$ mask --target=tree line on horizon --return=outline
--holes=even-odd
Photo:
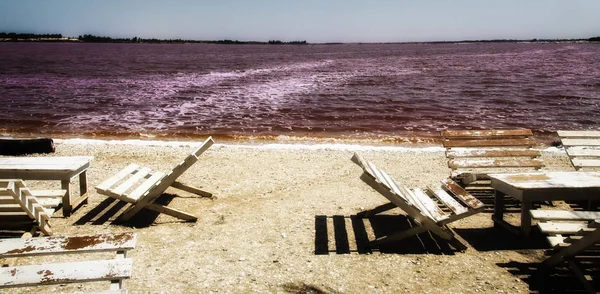
[[[47,34],[19,33],[9,32],[11,33],[0,32],[0,41],[74,41],[96,43],[164,43],[168,44],[173,43],[192,43],[215,44],[270,44],[279,45],[283,44],[298,45],[304,45],[308,44],[306,40],[300,41],[291,41],[287,42],[278,40],[269,40],[268,42],[256,41],[242,41],[225,39],[223,40],[203,40],[173,39],[141,38],[136,36],[132,38],[115,38],[104,36],[98,36],[90,34],[81,35],[76,38],[67,38],[60,34]],[[600,36],[584,39],[533,39],[529,40],[509,39],[475,40],[451,41],[410,42],[381,42],[384,43],[451,43],[499,43],[522,42],[552,42],[579,41],[600,42]],[[342,44],[344,43],[326,43],[324,44]]]

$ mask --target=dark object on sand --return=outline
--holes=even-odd
[[[52,138],[37,138],[35,139],[0,139],[0,155],[21,155],[35,153],[51,153],[55,152],[55,147]]]

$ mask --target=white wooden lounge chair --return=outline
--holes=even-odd
[[[455,237],[455,233],[448,227],[449,223],[483,211],[484,205],[453,181],[449,179],[443,180],[441,187],[437,188],[430,187],[425,190],[417,189],[409,189],[400,185],[385,172],[355,153],[351,160],[363,169],[362,180],[389,200],[390,202],[359,214],[361,216],[366,217],[398,207],[404,211],[418,225],[407,230],[398,232],[387,236],[380,237],[371,243],[378,244],[401,239],[424,232],[429,231],[450,242],[457,249],[463,250],[467,247]]]
[[[446,149],[446,155],[451,172],[451,178],[459,183],[475,196],[490,196],[493,192],[489,178],[486,174],[497,173],[530,171],[541,169],[544,165],[540,151],[532,148],[537,144],[530,129],[513,129],[511,130],[447,130],[441,132],[443,145]]]
[[[595,256],[600,248],[600,212],[596,211],[575,211],[553,210],[531,210],[530,213],[533,219],[538,221],[538,226],[542,232],[549,235],[547,238],[552,248],[550,252],[552,255],[542,262],[542,270],[548,270],[561,264],[567,262],[572,271],[583,284],[587,291],[591,293],[596,293],[590,282],[591,276],[586,273],[577,260],[577,256],[582,255],[588,255],[583,251],[593,251]]]
[[[600,131],[558,131],[557,133],[573,166],[577,170],[595,170],[600,169]]]
[[[177,179],[181,175],[199,159],[197,158],[215,142],[210,137],[201,144],[202,145],[195,150],[179,164],[165,174],[159,171],[153,171],[148,168],[144,168],[134,164],[131,164],[112,177],[103,182],[96,187],[97,192],[132,204],[120,217],[124,220],[128,220],[144,208],[152,210],[188,221],[196,221],[198,217],[163,205],[154,204],[155,200],[169,187],[175,188],[206,197],[211,197],[211,194],[194,187],[178,182]]]
[[[79,256],[76,262],[59,263],[36,265],[25,265],[0,267],[0,288],[20,287],[101,281],[111,281],[110,289],[111,293],[127,293],[122,287],[122,280],[131,277],[132,267],[132,260],[126,256],[128,250],[134,249],[136,241],[136,235],[131,233],[123,233],[119,234],[106,234],[66,237],[49,237],[0,239],[0,259],[33,256],[86,253],[97,252],[117,252],[116,259],[81,261]],[[40,288],[36,288],[35,292],[40,292]]]
[[[34,232],[39,229],[44,235],[52,235],[52,231],[48,223],[54,211],[53,207],[59,206],[64,190],[50,191],[31,191],[22,180],[9,179],[7,180],[0,180],[0,229],[10,230],[19,229],[33,229]],[[55,197],[43,197],[47,195],[51,196],[53,192]]]

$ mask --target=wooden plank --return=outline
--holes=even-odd
[[[429,191],[440,201],[447,207],[455,214],[461,214],[467,212],[468,210],[467,208],[457,201],[449,194],[440,187],[435,188],[431,187],[429,187]]]
[[[540,209],[536,210],[530,210],[530,214],[532,218],[541,221],[565,220],[566,221],[586,221],[591,220],[600,219],[600,211],[578,211],[556,210],[543,210]]]
[[[124,250],[130,250],[135,248],[136,240],[136,234],[132,233],[121,233],[117,234],[103,234],[91,235],[73,236],[69,237],[61,236],[38,238],[18,238],[0,239],[0,258],[56,254],[84,252],[98,252]]]
[[[59,190],[30,190],[31,195],[39,199],[40,198],[61,198],[65,195],[67,191],[58,189]]]
[[[412,190],[414,196],[415,196],[416,200],[420,202],[430,216],[437,222],[443,221],[449,217],[449,215],[440,209],[436,203],[421,189],[416,188]]]
[[[448,140],[443,141],[443,146],[447,148],[460,147],[502,147],[515,146],[532,147],[536,145],[535,140],[527,138],[521,139],[483,139],[473,140],[469,139],[465,140]]]
[[[132,173],[139,168],[139,166],[135,164],[130,164],[116,174],[111,177],[100,184],[96,186],[97,191],[102,192],[108,191],[111,187],[123,179],[128,175]]]
[[[547,222],[542,222],[538,223],[538,226],[543,233],[552,235],[561,234],[574,234],[583,229],[587,228],[589,226],[585,223],[575,223],[557,222],[553,222],[549,221]]]
[[[441,181],[442,185],[442,189],[448,191],[454,195],[454,196],[468,207],[475,210],[479,210],[484,208],[484,204],[479,200],[473,196],[455,182],[451,179],[448,178]]]
[[[560,140],[564,146],[600,146],[600,138],[592,138],[594,139],[589,138],[573,139],[568,138],[564,138]]]
[[[124,196],[136,202],[140,199],[141,196],[145,194],[152,189],[155,189],[158,184],[160,183],[164,176],[164,173],[157,171],[148,178],[128,195]]]
[[[532,158],[541,156],[541,152],[539,150],[521,149],[451,149],[446,152],[446,158],[465,157],[532,157]]]
[[[547,239],[551,247],[554,248],[564,243],[564,239],[566,238],[561,235],[555,235],[553,236],[548,236]]]
[[[151,171],[151,169],[149,168],[143,167],[145,168],[137,169],[136,171],[133,175],[123,182],[120,185],[113,189],[111,189],[112,192],[116,194],[122,195],[130,188],[139,181],[145,178]]]
[[[192,155],[196,156],[194,157],[198,157],[202,154],[210,147],[214,144],[214,139],[213,141],[212,137],[208,137],[197,149],[192,152]]]
[[[77,262],[52,264],[38,265],[31,265],[12,267],[6,267],[0,268],[0,287],[6,287],[27,286],[84,282],[124,279],[130,277],[132,270],[132,261],[129,257],[124,259],[100,260]]]
[[[600,148],[599,148],[577,146],[575,147],[567,147],[566,150],[567,154],[572,157],[600,157]]]
[[[465,168],[507,168],[522,167],[541,168],[545,166],[541,159],[527,159],[517,158],[515,159],[455,159],[449,160],[448,164],[450,168],[454,169]]]
[[[508,129],[506,130],[446,130],[441,132],[441,137],[500,137],[523,136],[532,136],[533,134],[530,129]]]
[[[572,162],[573,166],[578,167],[600,167],[600,159],[588,159],[574,158],[576,159],[572,159]]]
[[[570,131],[558,130],[557,133],[559,137],[578,137],[582,138],[589,137],[593,137],[600,138],[600,131]]]

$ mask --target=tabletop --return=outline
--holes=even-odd
[[[0,171],[74,171],[79,169],[83,166],[88,165],[93,158],[92,156],[75,156],[71,157],[12,157],[0,158]]]
[[[523,173],[501,174],[489,174],[489,177],[505,183],[515,188],[524,190],[531,189],[564,188],[600,188],[600,172],[584,172],[579,171],[575,172],[537,172]]]

